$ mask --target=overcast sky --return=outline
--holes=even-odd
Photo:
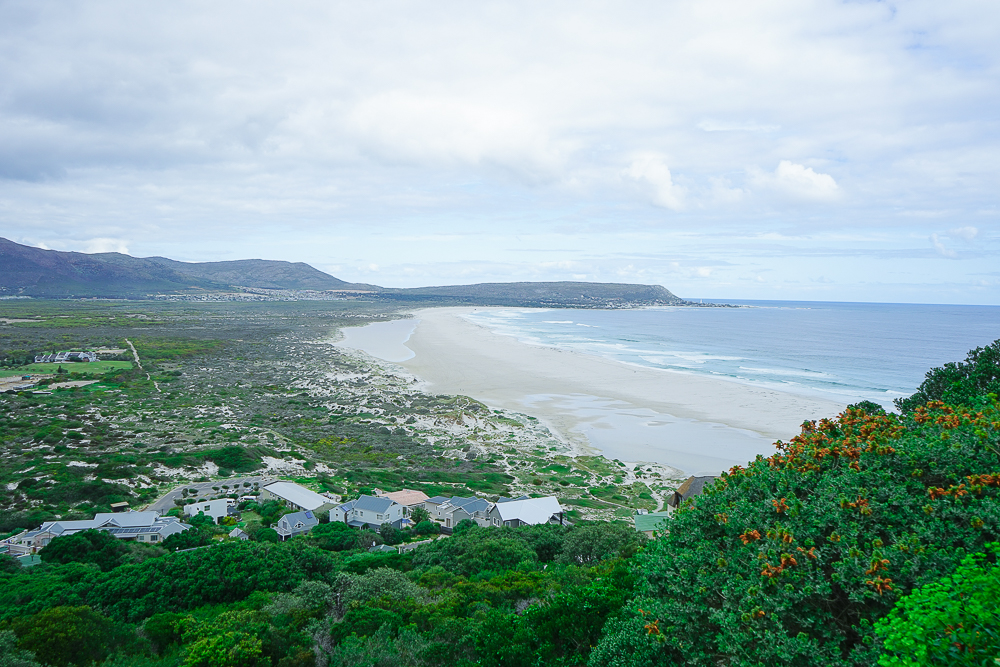
[[[346,280],[401,286],[516,280],[585,280],[658,283],[685,297],[939,302],[1000,304],[1000,4],[996,0],[884,2],[810,0],[653,2],[435,2],[0,2],[0,236],[44,248],[166,256],[187,261],[264,258],[307,262]]]

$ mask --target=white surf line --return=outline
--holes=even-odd
[[[142,370],[144,370],[140,361],[139,356],[133,344],[129,339],[125,339],[133,354],[136,365]],[[162,393],[162,391],[159,387],[157,382],[151,380],[151,375],[147,371],[147,379],[153,383],[155,388],[157,392]]]

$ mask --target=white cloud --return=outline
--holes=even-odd
[[[839,188],[833,177],[828,174],[815,172],[812,168],[786,160],[781,160],[774,172],[767,173],[758,168],[752,168],[749,172],[750,182],[759,187],[773,189],[797,198],[819,200],[830,200],[839,195]]]
[[[648,195],[653,203],[662,207],[677,211],[682,208],[686,189],[674,183],[670,170],[661,157],[654,155],[642,155],[635,158],[627,169],[622,172],[623,177],[639,184]]]
[[[84,242],[83,246],[84,248],[82,252],[91,254],[94,253],[108,253],[112,252],[125,254],[129,254],[127,242],[121,239],[111,238],[93,238]]]
[[[702,130],[708,132],[774,132],[780,129],[780,125],[766,124],[761,124],[751,121],[725,121],[710,119],[705,119],[698,123],[697,127]]]
[[[957,258],[957,252],[946,247],[937,234],[931,234],[930,241],[935,249],[941,256],[952,259]]]
[[[979,236],[979,228],[972,226],[966,226],[948,230],[948,235],[953,238],[959,238],[970,242]]]

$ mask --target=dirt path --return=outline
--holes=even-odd
[[[136,364],[140,370],[144,370],[139,358],[139,356],[133,344],[130,340],[126,339],[125,340],[132,352]],[[147,379],[153,383],[155,388],[157,392],[162,393],[162,391],[158,385],[157,381],[152,381],[150,373],[146,372]]]

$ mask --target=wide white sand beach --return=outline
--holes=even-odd
[[[494,407],[524,412],[538,418],[582,452],[599,450],[607,456],[627,461],[650,461],[672,466],[687,472],[715,472],[752,459],[757,453],[772,454],[774,440],[791,438],[804,420],[832,416],[843,410],[843,404],[712,378],[630,365],[609,359],[555,348],[522,343],[511,336],[499,335],[460,316],[472,308],[434,308],[415,312],[416,327],[397,325],[401,340],[414,355],[406,360],[396,347],[391,359],[425,381],[428,392],[467,395]],[[365,349],[363,328],[352,331],[350,347]],[[387,331],[378,330],[374,335],[381,342],[367,351],[377,357]]]

